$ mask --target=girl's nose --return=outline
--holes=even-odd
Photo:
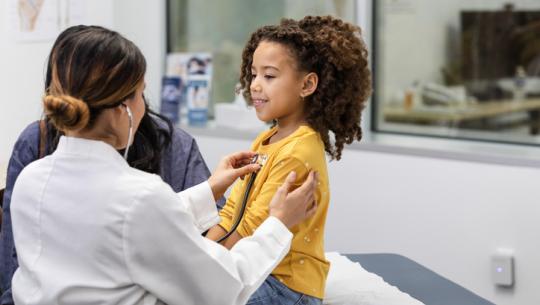
[[[258,83],[253,80],[250,86],[250,90],[253,92],[259,92],[263,89],[262,88]]]

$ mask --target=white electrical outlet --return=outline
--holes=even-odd
[[[508,287],[513,286],[514,282],[514,262],[513,251],[508,249],[497,249],[497,250],[491,259],[491,269],[492,279],[494,284],[500,286]]]

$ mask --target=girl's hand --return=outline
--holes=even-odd
[[[295,190],[289,193],[291,185],[295,182],[296,176],[296,172],[291,172],[286,179],[286,180],[277,190],[269,205],[269,215],[277,218],[285,224],[289,229],[315,214],[317,207],[315,201],[314,194],[318,180],[318,173],[311,171],[303,184]]]
[[[220,199],[231,184],[235,183],[236,179],[243,176],[261,169],[259,164],[251,164],[251,161],[256,154],[256,152],[244,151],[232,154],[222,158],[212,175],[209,177],[208,182],[212,190],[215,200]]]

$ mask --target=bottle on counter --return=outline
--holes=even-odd
[[[513,100],[516,101],[522,101],[526,99],[526,89],[525,91],[526,81],[527,77],[526,72],[523,66],[519,66],[516,68],[516,72],[514,77],[514,81]]]

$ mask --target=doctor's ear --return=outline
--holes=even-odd
[[[302,89],[301,92],[301,97],[304,98],[314,93],[317,88],[318,84],[318,76],[315,72],[311,72],[304,76]]]
[[[130,118],[131,120],[132,116],[132,112],[129,106],[128,106],[124,103],[120,104],[124,107],[125,107],[126,111],[127,111],[128,115]]]

